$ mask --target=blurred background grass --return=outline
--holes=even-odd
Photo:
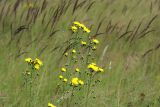
[[[24,0],[10,0],[4,1],[0,0],[0,73],[1,71],[0,80],[0,107],[25,107],[26,99],[23,95],[23,78],[22,74],[25,70],[27,66],[24,62],[24,58],[29,57],[35,58],[38,57],[43,61],[44,65],[41,71],[39,88],[34,90],[39,91],[38,101],[35,106],[43,107],[47,105],[48,101],[53,100],[54,96],[54,93],[57,81],[57,73],[62,62],[62,55],[67,45],[63,43],[68,40],[72,33],[68,30],[71,23],[75,20],[80,21],[90,28],[92,32],[91,35],[95,36],[100,40],[100,44],[96,53],[96,57],[100,65],[104,67],[108,67],[110,62],[112,62],[112,69],[107,71],[104,75],[100,77],[102,80],[100,84],[96,87],[94,95],[97,98],[91,98],[89,101],[89,107],[97,107],[95,106],[104,107],[160,107],[160,90],[159,92],[160,84],[160,37],[160,19],[159,15],[160,11],[160,0],[81,0]],[[74,107],[83,107],[83,102],[79,102],[80,103],[72,106]],[[27,2],[33,4],[28,6]],[[104,49],[108,47],[106,52]]]

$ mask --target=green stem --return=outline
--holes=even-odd
[[[92,75],[90,75],[90,77],[88,81],[88,85],[87,89],[86,98],[85,107],[88,107],[88,101],[89,95],[91,84]]]

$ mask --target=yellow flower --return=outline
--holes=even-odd
[[[76,77],[74,78],[72,78],[71,83],[71,85],[76,86],[80,85],[79,84],[78,78]]]
[[[83,27],[83,29],[86,33],[90,33],[91,32],[87,27]]]
[[[68,53],[63,54],[67,57],[68,55]]]
[[[97,39],[93,39],[92,42],[95,44],[99,44],[99,41]]]
[[[58,78],[63,79],[63,76],[61,75],[58,76],[60,77]]]
[[[81,29],[85,28],[85,25],[84,24],[80,24],[79,27],[79,28],[83,28]]]
[[[84,30],[88,33],[92,32],[88,29]]]
[[[78,26],[82,24],[81,23],[77,21],[75,21],[72,23]]]
[[[51,103],[48,103],[48,107],[57,107]]]
[[[87,43],[83,41],[81,41],[81,43],[83,46],[87,45]]]
[[[96,65],[95,63],[92,63],[88,65],[88,69],[91,69],[92,71],[99,72],[104,72],[104,70]]]
[[[31,72],[30,71],[26,71],[25,74],[30,75],[31,75]]]
[[[31,72],[27,72],[27,75],[31,75]]]
[[[40,69],[40,65],[39,64],[35,64],[34,67],[37,71],[38,70]]]
[[[81,80],[78,81],[80,85],[84,85],[84,82]]]
[[[74,49],[73,48],[72,53],[76,53],[76,50]]]
[[[103,72],[105,71],[101,68],[99,68],[100,73],[101,72]]]
[[[76,72],[80,72],[79,68],[76,68],[75,70]]]
[[[40,59],[36,58],[35,61],[35,63],[40,65],[41,67],[43,65],[42,61]]]
[[[63,80],[63,82],[67,82],[68,81],[65,77]]]
[[[25,62],[30,63],[32,62],[32,59],[31,58],[27,58],[26,57]]]
[[[71,26],[72,33],[73,31],[74,33],[77,32],[78,28],[75,26]]]
[[[92,50],[96,50],[97,48],[98,47],[94,46],[93,45]]]
[[[67,71],[66,68],[62,67],[61,70],[62,72],[66,72]]]

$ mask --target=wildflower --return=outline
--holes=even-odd
[[[99,68],[100,73],[101,72],[103,72],[105,71],[101,68]]]
[[[88,69],[91,69],[92,71],[99,72],[104,72],[104,70],[96,65],[95,63],[92,63],[88,65]]]
[[[79,27],[79,28],[83,28],[82,29],[86,26],[84,24],[80,24]]]
[[[48,107],[57,107],[51,103],[48,103]]]
[[[30,71],[26,71],[25,74],[30,75],[31,75],[31,72]]]
[[[84,82],[81,80],[78,81],[80,85],[84,85]]]
[[[76,68],[75,70],[76,72],[80,72],[79,68]]]
[[[60,77],[58,78],[63,79],[63,76],[61,75],[58,76]]]
[[[31,75],[31,72],[27,72],[27,75]]]
[[[93,39],[92,42],[95,44],[99,44],[99,41],[97,39]]]
[[[73,33],[77,32],[78,28],[75,26],[71,26],[71,29]]]
[[[72,86],[78,86],[79,85],[78,78],[76,77],[74,78],[72,78],[71,83]]]
[[[78,26],[82,24],[81,23],[77,21],[75,21],[72,23]]]
[[[81,45],[84,46],[88,45],[87,44],[86,42],[82,41],[81,40]]]
[[[73,24],[78,27],[80,28],[84,28],[85,26],[85,25],[77,21],[74,21]]]
[[[40,65],[39,64],[35,64],[34,67],[37,71],[38,70],[40,69]]]
[[[89,33],[91,32],[85,25],[77,21],[74,21],[73,23],[75,26],[76,27],[82,28],[84,32]],[[72,29],[76,29],[77,30],[77,28],[70,28]],[[73,31],[74,33],[74,30],[72,30]],[[76,32],[76,31],[75,31],[75,32]]]
[[[34,62],[37,64],[39,64],[41,67],[43,65],[42,61],[40,59],[36,58]]]
[[[27,58],[26,57],[25,62],[30,63],[32,62],[32,59],[31,58]]]
[[[68,81],[65,77],[63,80],[63,82],[67,82]]]
[[[61,70],[62,72],[66,72],[67,71],[66,68],[62,67]]]
[[[96,50],[97,48],[98,47],[94,46],[93,45],[92,50]]]
[[[82,29],[87,33],[88,33],[92,32],[87,28]]]
[[[63,54],[67,57],[68,55],[68,53]]]
[[[73,48],[72,53],[76,53],[76,50],[74,49]]]

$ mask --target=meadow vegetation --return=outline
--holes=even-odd
[[[83,107],[160,107],[160,24],[160,0],[0,0],[0,107]]]

